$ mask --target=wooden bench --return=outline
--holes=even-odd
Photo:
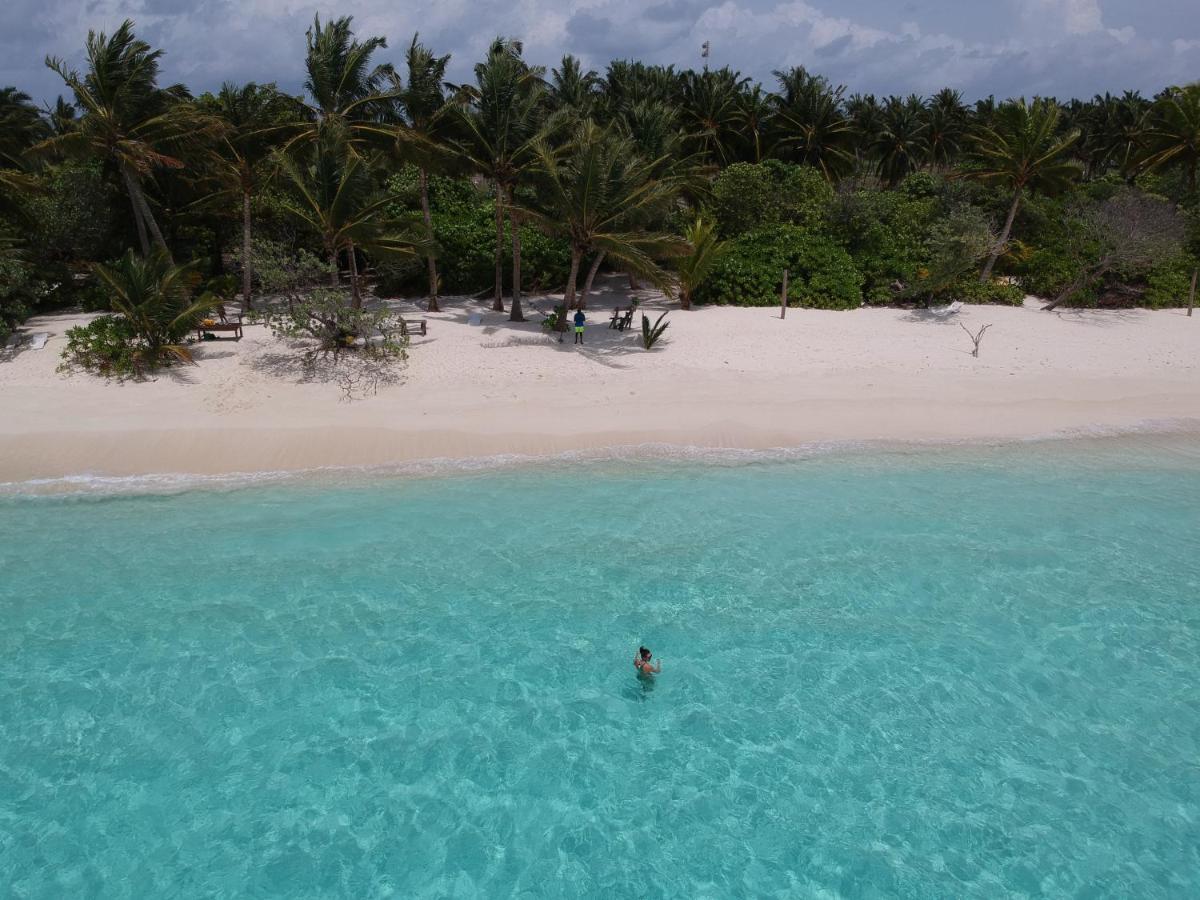
[[[240,340],[243,335],[242,324],[239,319],[238,321],[233,321],[219,322],[214,324],[208,325],[201,324],[197,326],[197,336],[199,340],[204,340],[204,333],[211,333],[215,335],[219,332],[231,333],[236,340]]]
[[[401,333],[407,336],[411,336],[415,333],[423,336],[427,336],[427,320],[423,318],[421,319],[401,319]]]
[[[633,306],[627,309],[615,308],[609,323],[609,328],[623,331],[631,325],[634,312]]]

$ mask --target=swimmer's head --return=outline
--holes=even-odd
[[[649,660],[652,655],[650,650],[643,646],[638,649],[642,660]]]

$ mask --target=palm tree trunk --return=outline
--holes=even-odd
[[[504,312],[503,295],[502,250],[503,246],[503,189],[497,181],[495,197],[495,209],[496,241],[494,259],[495,269],[494,298],[493,311]]]
[[[586,303],[587,297],[591,289],[598,270],[605,256],[606,251],[601,250],[597,254],[591,265],[580,295],[577,309],[586,309]]]
[[[144,222],[155,244],[167,257],[173,263],[173,259],[160,229],[149,206],[137,175],[126,168],[125,173],[126,180],[134,202],[141,210]]]
[[[1043,311],[1052,311],[1074,294],[1086,286],[1094,279],[1106,273],[1112,264],[1107,257],[1091,269],[1086,269],[1051,302],[1042,308]]]
[[[339,275],[338,252],[337,247],[331,247],[329,252],[330,254],[330,269],[331,287],[336,289],[339,285]]]
[[[510,208],[509,217],[509,222],[512,235],[512,297],[509,320],[517,323],[525,321],[521,307],[521,242],[518,222]]]
[[[582,256],[582,249],[573,245],[571,252],[571,265],[567,282],[564,294],[564,309],[570,309],[574,304],[576,300],[576,284]]]
[[[1017,213],[1022,195],[1022,191],[1019,187],[1014,194],[1012,203],[1003,229],[997,244],[989,258],[982,272],[979,280],[981,284],[989,282],[995,265],[999,256],[1008,242],[1013,224]]]
[[[145,223],[140,206],[137,201],[135,194],[135,189],[132,174],[122,165],[121,170],[122,178],[126,185],[134,215],[138,235],[143,257],[148,256],[150,251],[149,241]]]
[[[418,169],[419,175],[420,199],[427,240],[433,242],[433,233],[428,186],[428,173],[424,167]],[[427,255],[427,260],[429,279],[429,297],[426,309],[431,312],[441,311],[438,301],[438,282],[436,262],[431,250]]]
[[[349,241],[348,248],[348,252],[351,282],[352,302],[352,308],[357,309],[362,309],[362,298],[359,286],[358,270],[354,243]]]
[[[242,270],[242,288],[243,308],[246,312],[252,310],[252,261],[251,250],[252,230],[251,207],[251,196],[249,190],[243,190],[243,199]]]

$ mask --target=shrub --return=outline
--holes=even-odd
[[[663,322],[668,313],[664,311],[652,324],[647,316],[643,313],[641,319],[641,336],[644,349],[649,350],[660,340],[669,326],[670,322]]]
[[[948,289],[943,296],[950,300],[958,300],[969,303],[1010,305],[1019,306],[1024,302],[1025,292],[1020,285],[996,281],[980,283],[977,277],[965,277]]]
[[[494,283],[495,271],[494,255],[496,239],[493,198],[467,179],[431,175],[429,182],[431,216],[441,290],[449,294],[472,294],[485,290]],[[558,286],[565,283],[570,265],[570,250],[568,241],[549,236],[529,225],[522,225],[520,231],[522,246],[522,288],[530,292],[546,285]],[[382,263],[377,266],[379,292],[386,296],[413,292],[422,293],[428,288],[425,258]],[[406,166],[388,180],[388,186],[398,197],[393,211],[394,215],[411,215],[420,209],[416,167]],[[511,279],[511,234],[506,220],[502,263],[506,287]]]
[[[142,377],[147,369],[144,347],[138,345],[133,327],[126,318],[106,314],[95,319],[88,324],[74,327],[67,331],[67,345],[63,352],[61,370],[66,371],[78,369],[107,377],[125,378],[130,377]]]
[[[25,260],[14,256],[0,256],[0,340],[5,339],[23,320],[29,316],[42,298],[44,286],[35,276],[33,267]]]
[[[158,251],[143,259],[130,250],[112,266],[95,265],[95,274],[108,293],[112,308],[121,314],[120,318],[102,317],[88,326],[71,330],[77,333],[75,341],[69,340],[63,355],[65,368],[80,368],[107,376],[140,378],[153,369],[177,360],[191,362],[190,352],[184,345],[185,337],[215,302],[209,293],[196,300],[193,295],[199,279],[192,264],[175,266],[164,252]]]
[[[747,234],[731,242],[726,253],[696,294],[699,302],[752,306],[769,306],[778,303],[781,278],[785,267],[789,272],[789,300],[813,308],[848,309],[860,306],[862,277],[847,252],[828,236],[789,225],[781,225]]]
[[[777,160],[769,160],[758,164],[736,163],[725,168],[712,183],[712,210],[722,236],[732,237],[773,224],[793,224],[812,230],[821,228],[833,196],[832,187],[814,167],[787,164]]]
[[[359,349],[364,355],[393,358],[403,360],[407,358],[408,337],[404,333],[401,316],[386,308],[373,309],[353,308],[345,291],[333,288],[317,288],[287,308],[274,309],[263,314],[263,322],[276,337],[291,339],[310,339],[315,342],[317,351],[337,355],[348,349]]]
[[[922,270],[930,267],[929,233],[935,219],[938,202],[915,188],[910,192],[904,189],[912,177],[897,191],[862,190],[837,197],[831,212],[831,229],[850,254],[856,267],[863,274],[865,299],[869,303],[889,303],[896,297],[896,286],[902,288],[911,284]]]
[[[1148,308],[1164,308],[1186,306],[1191,288],[1193,273],[1200,264],[1200,260],[1189,253],[1183,252],[1155,266],[1148,275],[1146,290],[1141,303]]]

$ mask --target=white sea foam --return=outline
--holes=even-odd
[[[542,455],[509,453],[466,457],[436,457],[369,466],[331,466],[283,470],[247,471],[213,474],[167,472],[117,476],[88,473],[0,483],[0,496],[98,496],[183,493],[196,490],[235,490],[270,484],[360,481],[371,478],[439,478],[548,468],[556,471],[580,465],[631,464],[671,467],[685,465],[732,467],[799,462],[831,458],[911,460],[954,450],[999,450],[1034,445],[1063,449],[1075,459],[1081,442],[1098,449],[1120,450],[1126,442],[1162,437],[1172,454],[1200,459],[1200,429],[1193,419],[1147,420],[1133,427],[1105,427],[1073,428],[1015,439],[969,439],[886,441],[818,441],[787,447],[752,449],[650,442],[573,450]]]

